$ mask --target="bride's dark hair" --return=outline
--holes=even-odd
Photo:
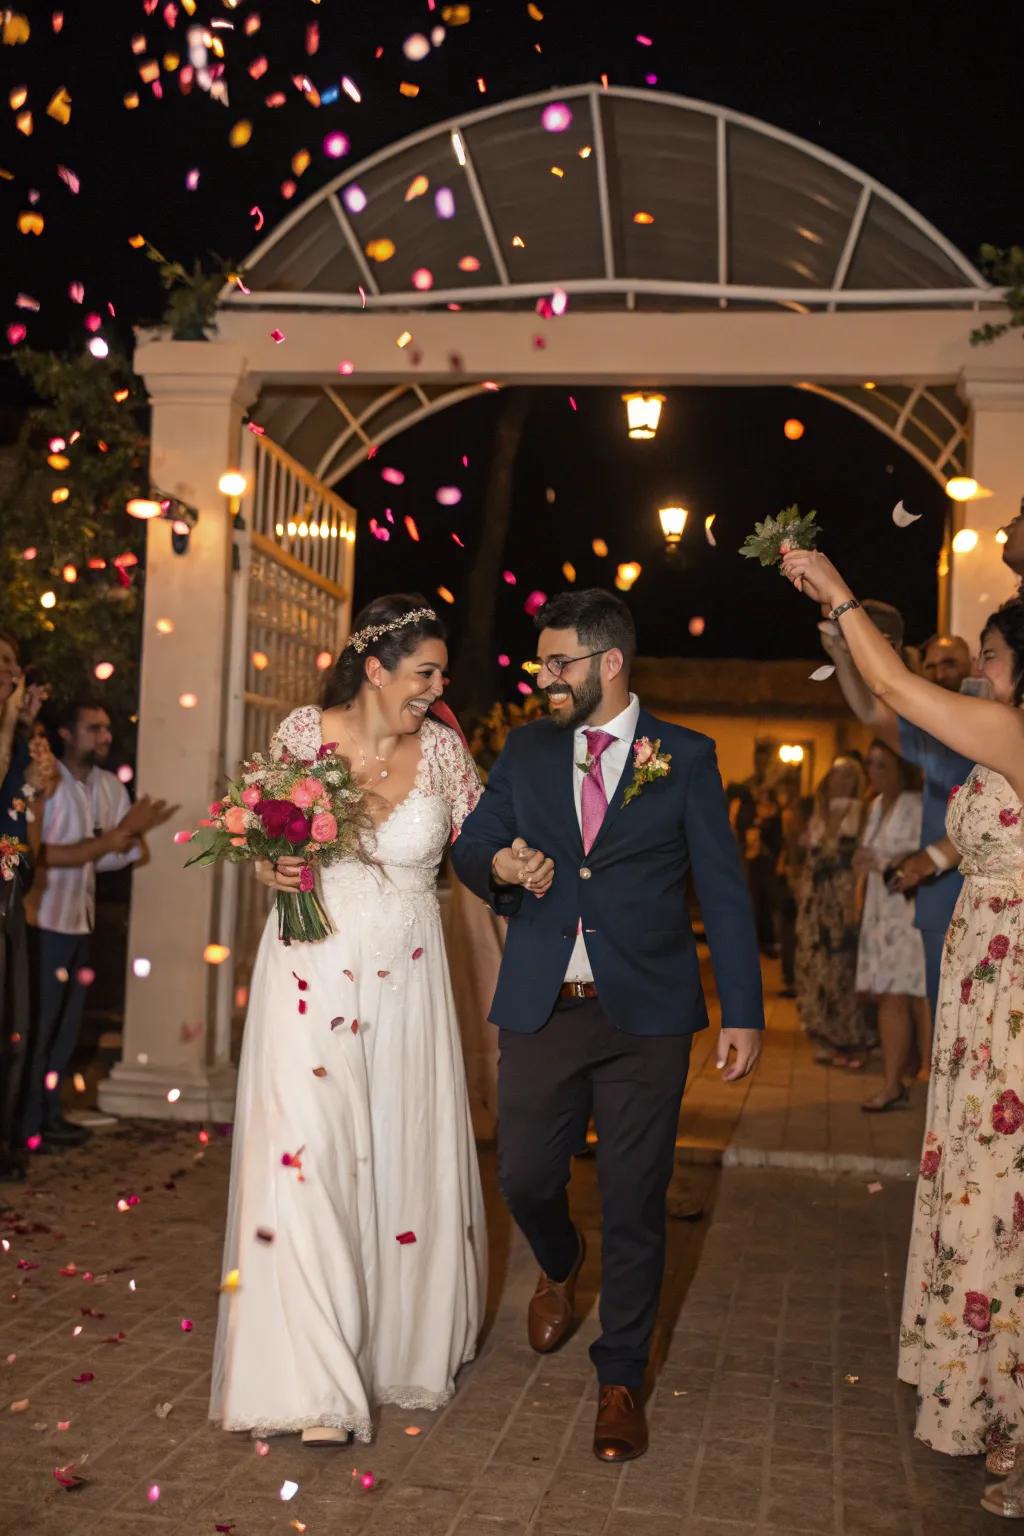
[[[376,656],[386,670],[393,671],[403,658],[413,653],[425,639],[446,640],[446,631],[441,621],[436,617],[421,617],[368,641],[360,651],[349,643],[343,648],[326,680],[322,702],[324,710],[352,703],[366,679],[365,663],[370,656]],[[430,604],[420,594],[388,594],[373,600],[360,611],[352,625],[353,636],[367,628],[385,626],[418,609],[430,609]]]
[[[989,617],[982,634],[982,644],[989,631],[995,631],[1000,634],[1013,655],[1014,704],[1020,706],[1024,701],[1024,599],[1017,597],[1007,601]]]

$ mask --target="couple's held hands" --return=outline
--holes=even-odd
[[[716,1069],[722,1071],[724,1082],[738,1081],[751,1073],[756,1065],[762,1050],[763,1030],[750,1028],[721,1028],[716,1055]],[[731,1052],[736,1052],[730,1065],[729,1061]]]
[[[818,550],[794,550],[784,555],[782,562],[783,574],[791,581],[795,588],[823,606],[829,613],[852,598],[853,594],[832,562]],[[828,650],[829,646],[825,626],[821,625],[821,631]]]
[[[531,849],[523,838],[516,837],[510,847],[498,851],[492,860],[491,873],[496,884],[503,887],[522,886],[537,897],[542,897],[551,886],[554,876],[554,862],[538,850]]]

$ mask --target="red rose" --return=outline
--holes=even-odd
[[[961,981],[961,1004],[970,1004],[971,998],[973,982],[971,978]]]
[[[947,800],[947,804],[951,802],[953,798],[957,795],[962,786],[958,784],[951,787]]]
[[[1010,945],[1008,937],[1004,935],[997,935],[992,938],[989,947],[989,954],[993,959],[1000,960],[1006,956],[1009,950]]]
[[[979,1291],[966,1291],[965,1296],[965,1303],[963,1317],[965,1324],[977,1333],[985,1333],[989,1331],[991,1326],[991,1304],[989,1298]]]
[[[272,838],[283,837],[289,821],[295,810],[291,802],[284,800],[260,800],[254,808],[255,812],[262,820],[268,836]]]
[[[310,822],[301,812],[293,808],[284,830],[283,834],[288,841],[297,846],[303,844],[309,840],[310,834]]]
[[[965,1037],[957,1037],[953,1044],[951,1054],[953,1062],[958,1062],[962,1061],[966,1055],[967,1049],[967,1042]]]
[[[1004,902],[1002,898],[994,897],[989,900],[990,909],[995,915],[999,915],[1004,910]]]
[[[1000,824],[1005,827],[1010,827],[1018,825],[1020,818],[1018,813],[1008,808],[1004,808],[1000,810],[999,816]]]
[[[923,1155],[920,1166],[920,1176],[925,1179],[932,1179],[937,1175],[940,1165],[942,1151],[941,1147],[927,1150]]]
[[[993,1128],[1004,1135],[1011,1135],[1017,1132],[1024,1123],[1024,1104],[1013,1090],[1008,1089],[1001,1093],[992,1108],[991,1117]]]

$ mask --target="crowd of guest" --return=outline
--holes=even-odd
[[[64,1114],[64,1086],[80,1035],[87,992],[94,974],[90,961],[90,937],[95,923],[97,874],[124,868],[147,858],[145,835],[172,814],[164,802],[141,798],[133,804],[123,782],[105,767],[113,742],[110,716],[100,701],[77,699],[55,708],[45,687],[25,682],[16,638],[0,631],[0,839],[4,848],[4,877],[0,887],[0,1180],[23,1179],[26,1155],[45,1155],[88,1140],[90,1129]]]
[[[820,626],[822,641],[852,714],[875,735],[867,752],[847,750],[832,761],[811,794],[802,793],[799,768],[780,762],[775,742],[755,742],[753,775],[729,787],[730,815],[745,861],[762,950],[781,961],[782,996],[796,999],[800,1024],[813,1041],[818,1064],[842,1070],[861,1070],[877,1050],[881,1056],[882,1088],[863,1102],[865,1112],[886,1112],[909,1103],[908,1083],[927,1074],[944,939],[961,885],[956,851],[944,831],[946,804],[953,786],[967,779],[969,760],[898,716],[862,682],[837,624],[825,619]],[[961,637],[937,635],[920,648],[905,646],[902,615],[889,604],[867,600],[861,606],[910,669],[951,692],[984,693],[984,683],[974,677],[971,649]]]

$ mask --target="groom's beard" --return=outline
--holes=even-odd
[[[551,716],[559,727],[566,729],[574,729],[589,719],[601,703],[602,697],[599,669],[592,661],[589,675],[575,688],[562,679],[543,690]],[[566,694],[566,700],[555,708],[551,701],[551,694]]]

